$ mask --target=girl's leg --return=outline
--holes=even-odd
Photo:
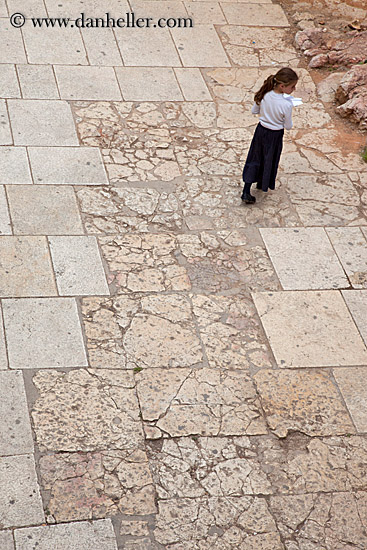
[[[252,183],[247,183],[245,182],[244,188],[242,193],[241,200],[248,204],[256,202],[256,198],[250,194],[250,190]]]

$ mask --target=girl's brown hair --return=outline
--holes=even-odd
[[[275,86],[279,84],[283,84],[287,85],[298,80],[298,76],[291,68],[284,67],[278,71],[275,75],[270,75],[264,82],[262,86],[255,94],[254,98],[255,102],[259,105],[266,93],[274,89]]]

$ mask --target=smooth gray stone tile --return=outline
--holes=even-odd
[[[174,74],[173,69],[164,67],[147,68],[139,67],[124,67],[115,69],[125,101],[183,101],[183,97]]]
[[[68,100],[89,100],[112,101],[121,101],[122,98],[113,67],[102,67],[98,66],[94,67],[86,66],[55,66],[55,71],[61,98]]]
[[[323,228],[300,228],[268,228],[260,229],[260,232],[283,289],[288,290],[301,290],[347,288],[350,284]]]
[[[115,36],[111,28],[98,28],[98,31],[94,28],[85,28],[81,30],[88,57],[89,61],[91,65],[108,66],[122,66],[123,64],[122,60]]]
[[[109,291],[100,255],[96,238],[91,236],[54,236],[49,238],[49,242],[59,294],[63,296],[78,295],[109,295]]]
[[[4,64],[0,66],[0,98],[20,98],[20,91],[16,72],[14,64]]]
[[[2,146],[0,149],[0,184],[31,184],[32,182],[28,159],[27,152],[25,147],[16,147],[12,146],[10,147]]]
[[[17,65],[17,69],[23,98],[28,99],[60,99],[52,66],[46,65]]]
[[[0,510],[1,524],[3,528],[14,527],[19,527],[43,523],[45,519],[37,479],[33,455],[20,455],[22,456],[0,457]]]
[[[183,64],[186,67],[229,67],[230,63],[216,31],[213,25],[199,25],[192,28],[172,29],[171,32]]]
[[[123,61],[125,66],[168,67],[177,66],[181,66],[180,58],[177,53],[176,48],[171,36],[169,29],[165,28],[160,29],[148,28],[132,28],[130,29],[116,29],[115,33],[121,53]]]
[[[8,115],[7,108],[5,100],[0,99],[0,145],[11,145],[13,142],[12,134],[11,133]]]
[[[8,102],[10,120],[13,132],[15,145],[55,146],[59,146],[63,145],[67,146],[78,145],[78,139],[70,107],[65,101],[43,100],[23,100],[11,99]]]
[[[2,301],[5,331],[8,347],[9,367],[14,369],[87,366],[87,361],[77,307],[75,300],[71,298],[40,298],[36,299],[7,299]]]
[[[13,536],[11,531],[0,531],[0,546],[1,550],[15,550]]]
[[[7,186],[7,193],[14,231],[14,235],[75,235],[84,233],[82,224],[75,195],[74,190],[71,186],[33,185],[31,186]]]
[[[367,290],[347,290],[342,292],[344,298],[354,320],[362,337],[367,345]]]
[[[15,532],[15,538],[17,550],[50,550],[91,550],[92,548],[96,550],[117,550],[117,545],[113,528],[112,523],[110,519],[100,519],[102,520],[90,521],[73,522],[57,525],[34,527],[23,529],[17,529]]]
[[[80,30],[69,26],[67,28],[49,27],[44,26],[35,28],[31,25],[25,25],[22,30],[29,63],[34,64],[52,64],[87,65],[88,63],[85,50],[81,36]],[[65,15],[70,18],[70,13]],[[19,63],[23,61],[16,61]]]
[[[3,323],[3,319],[1,305],[0,306],[0,370],[4,370],[8,369],[8,362],[6,348],[4,329]]]
[[[367,240],[359,227],[340,227],[338,228],[326,228],[327,233],[343,267],[348,276],[353,288],[367,288]]]
[[[28,151],[35,184],[65,184],[88,185],[97,185],[108,184],[108,179],[105,171],[101,154],[99,148],[75,147],[29,147]]]
[[[27,59],[25,54],[22,37],[21,30],[11,26],[9,19],[0,19],[0,63],[27,63]]]
[[[8,206],[4,186],[0,185],[0,235],[12,235],[12,230],[10,220]]]
[[[29,415],[23,377],[21,371],[0,371],[0,416],[1,420],[0,427],[0,456],[6,456],[24,454],[33,452],[33,442]]]
[[[367,367],[359,367],[355,368],[347,367],[349,368],[334,369],[333,374],[345,401],[348,409],[356,427],[358,432],[363,433],[367,433],[367,386],[365,382],[367,378]]]

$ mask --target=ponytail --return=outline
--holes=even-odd
[[[270,75],[264,82],[260,89],[256,92],[254,97],[255,103],[259,105],[266,93],[273,90],[276,85],[280,84],[284,84],[286,85],[298,81],[298,76],[291,68],[284,67],[278,71],[275,75]]]

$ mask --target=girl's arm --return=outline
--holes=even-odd
[[[293,126],[292,117],[292,111],[293,107],[291,103],[288,107],[288,104],[284,115],[284,127],[286,130],[290,130]]]
[[[259,114],[260,112],[260,105],[258,105],[255,101],[254,103],[251,110],[252,114]]]

